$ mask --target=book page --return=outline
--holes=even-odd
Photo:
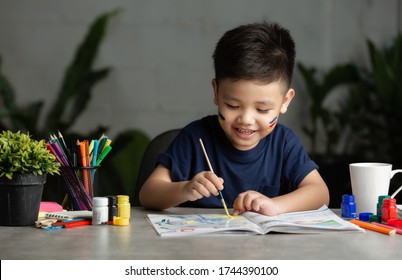
[[[260,228],[242,216],[234,216],[232,219],[225,215],[211,214],[174,215],[170,215],[148,214],[148,220],[160,236],[191,236],[198,235],[230,233],[231,234],[242,233],[242,234],[246,233],[263,234]]]
[[[272,231],[291,233],[319,233],[331,231],[356,231],[365,232],[361,228],[349,222],[342,219],[324,205],[324,206],[316,210],[309,211],[295,212],[283,214],[276,216],[267,216],[252,212],[243,213],[243,216],[261,227],[266,233]]]

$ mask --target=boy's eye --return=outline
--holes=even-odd
[[[271,110],[267,109],[258,109],[256,110],[260,113],[263,113],[264,114],[269,112]]]
[[[240,106],[236,106],[226,103],[225,104],[226,106],[231,109],[238,109],[239,107]]]

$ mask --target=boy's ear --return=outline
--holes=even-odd
[[[283,100],[280,111],[281,114],[285,114],[290,103],[295,95],[295,92],[293,88],[290,88],[287,92]]]
[[[217,105],[218,105],[217,95],[218,91],[218,86],[216,80],[217,79],[212,79],[212,85],[214,93],[214,104]]]

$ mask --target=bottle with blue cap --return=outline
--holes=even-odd
[[[341,211],[341,217],[343,218],[352,219],[356,218],[356,206],[355,199],[354,195],[350,195],[346,194],[342,196]]]

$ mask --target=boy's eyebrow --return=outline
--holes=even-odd
[[[255,103],[262,105],[270,106],[274,106],[275,104],[275,102],[270,100],[265,100],[267,101],[258,101]],[[233,101],[237,102],[241,102],[241,100],[231,96],[224,94],[222,95],[224,99]]]
[[[275,102],[270,100],[266,101],[259,101],[255,103],[268,106],[274,106],[275,104]]]
[[[241,100],[238,99],[224,93],[223,92],[222,96],[224,99],[229,100],[240,102]]]

